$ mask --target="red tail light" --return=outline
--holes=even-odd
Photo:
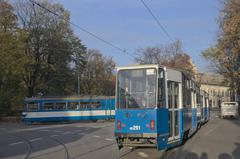
[[[151,120],[150,123],[150,129],[152,129],[152,131],[155,127],[155,125],[154,120]]]
[[[118,130],[121,129],[121,123],[118,119],[117,124],[117,128]]]

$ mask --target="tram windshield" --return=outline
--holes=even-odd
[[[118,71],[117,92],[117,102],[118,108],[125,109],[135,109],[152,108],[156,107],[156,94],[157,88],[157,70],[154,68],[148,68],[146,69],[132,69],[120,70]]]

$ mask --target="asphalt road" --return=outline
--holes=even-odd
[[[188,159],[240,159],[240,120],[228,119],[220,119],[217,117],[217,113],[212,113],[211,121],[205,125],[190,139],[182,146],[177,147],[166,152],[159,152],[151,148],[139,148],[135,149],[125,148],[119,151],[115,142],[113,135],[113,129],[114,125],[113,122],[96,122],[64,124],[46,125],[32,125],[28,126],[23,124],[14,124],[0,123],[0,158],[10,158],[14,159],[17,158],[47,159],[45,158],[58,159],[113,159],[117,158],[126,159],[145,158]]]
[[[48,158],[55,159],[62,159],[60,158],[69,159],[85,159],[94,158],[92,159],[111,158],[118,158],[126,153],[131,149],[127,149],[124,151],[119,152],[116,145],[113,135],[113,122],[100,122],[94,123],[90,122],[88,123],[60,124],[56,125],[39,125],[27,126],[23,124],[0,124],[0,158],[29,158],[44,159]]]

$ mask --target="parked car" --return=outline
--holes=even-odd
[[[235,117],[235,118],[239,117],[238,109],[239,105],[238,102],[222,102],[221,105],[221,118],[228,117]]]

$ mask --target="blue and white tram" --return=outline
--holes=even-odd
[[[119,148],[126,146],[135,147],[144,146],[155,147],[159,150],[166,149],[181,144],[187,138],[197,130],[198,123],[197,112],[197,93],[199,94],[199,88],[194,81],[190,79],[181,72],[173,69],[153,64],[151,65],[143,65],[124,67],[117,67],[116,90],[116,99],[115,122],[115,132],[114,132]]]
[[[110,96],[96,96],[92,97],[68,97],[62,98],[64,97],[58,98],[59,97],[51,98],[26,98],[24,101],[25,108],[22,114],[22,120],[27,123],[38,122],[48,122],[67,121],[90,120],[95,121],[99,119],[113,119],[115,114],[115,101],[114,97]]]

